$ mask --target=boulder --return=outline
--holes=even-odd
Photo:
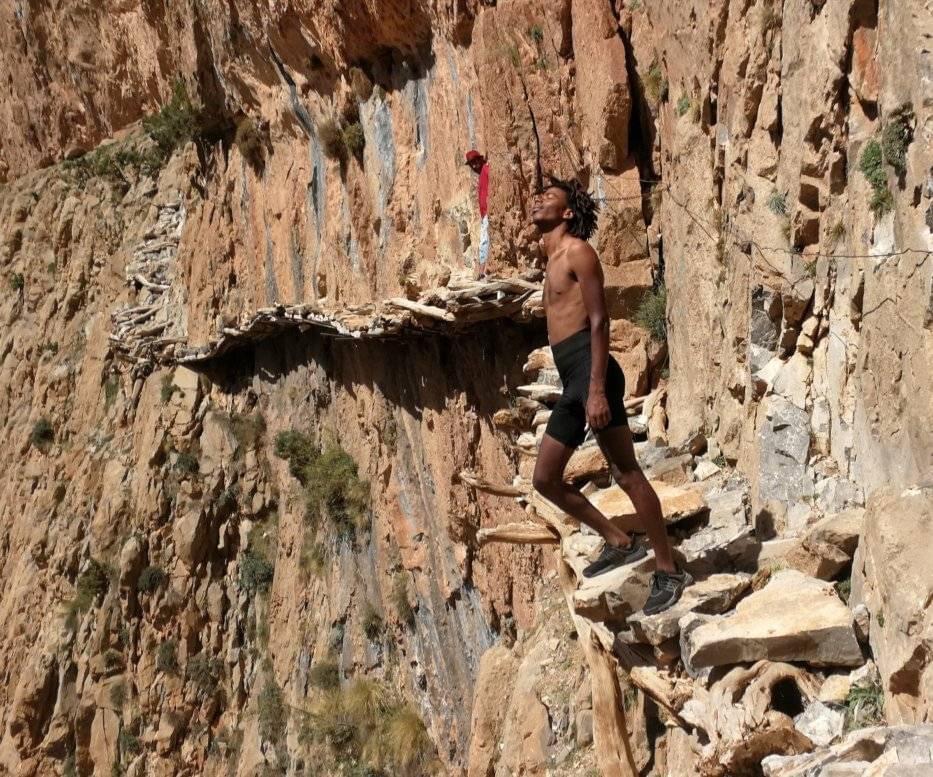
[[[505,710],[502,700],[510,695],[518,663],[512,651],[501,645],[495,645],[482,654],[474,695],[468,763],[468,777],[482,777],[491,773],[498,756],[498,744],[500,740]]]
[[[673,486],[680,485],[690,482],[693,459],[693,455],[689,453],[662,459],[647,469],[646,474],[651,480],[663,482]]]
[[[762,760],[761,765],[764,777],[841,777],[845,775],[857,775],[861,777],[929,777],[933,763],[933,725],[878,727],[862,729],[851,732],[839,742],[828,747],[821,747],[809,753],[788,756],[770,755]]]
[[[679,620],[689,612],[716,614],[724,613],[733,607],[738,599],[750,588],[751,576],[747,574],[716,574],[693,584],[685,590],[680,600],[672,607],[660,613],[648,616],[640,612],[627,619],[637,640],[656,646],[679,635]]]
[[[206,545],[208,532],[207,520],[199,505],[192,503],[175,521],[172,528],[172,532],[176,553],[188,566],[194,566],[202,560],[207,549]]]
[[[812,479],[806,471],[806,467],[810,441],[810,427],[808,413],[782,397],[770,396],[764,400],[758,432],[758,443],[760,449],[758,495],[760,500],[774,499],[785,502],[794,502],[812,496],[813,489]]]
[[[621,622],[641,608],[647,598],[650,576],[654,568],[653,552],[638,562],[618,568],[593,578],[583,578],[582,571],[601,547],[602,541],[598,536],[575,534],[564,542],[564,556],[578,577],[579,585],[573,596],[574,606],[578,614],[595,621]]]
[[[858,556],[861,564],[853,564],[853,591],[860,591],[861,600],[871,613],[870,644],[881,675],[886,698],[885,711],[888,722],[909,723],[929,720],[933,713],[933,607],[933,566],[930,562],[930,549],[933,544],[933,487],[900,490],[882,489],[874,493],[868,502]]]
[[[811,576],[826,580],[832,579],[851,561],[858,543],[858,539],[864,517],[864,510],[857,508],[823,518],[811,527],[804,537],[794,543],[785,556],[785,563],[789,566]]]
[[[718,474],[722,470],[719,466],[713,462],[708,460],[701,460],[694,470],[694,478],[698,481],[706,480]]]
[[[768,659],[774,661],[801,661],[817,666],[857,666],[864,662],[854,630],[850,611],[838,597],[832,585],[809,577],[795,570],[784,570],[774,575],[765,587],[741,601],[731,615],[714,617],[683,634],[681,642],[682,654],[692,667],[717,666]]]
[[[662,482],[651,481],[660,501],[662,514],[666,523],[672,524],[698,514],[708,507],[700,491],[670,486]],[[610,520],[619,521],[626,525],[637,518],[637,513],[630,499],[618,485],[614,484],[608,488],[599,490],[588,497],[591,503]]]
[[[841,711],[828,706],[820,701],[814,701],[807,706],[806,710],[794,719],[795,728],[810,739],[817,746],[825,746],[836,740],[842,735],[845,721],[845,714]]]

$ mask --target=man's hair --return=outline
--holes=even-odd
[[[565,192],[569,210],[573,211],[573,216],[569,221],[569,234],[587,241],[596,229],[599,207],[593,198],[576,179],[566,181],[550,175],[547,188],[555,187]]]

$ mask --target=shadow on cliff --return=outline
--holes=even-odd
[[[263,383],[274,384],[282,382],[292,373],[315,365],[324,371],[329,381],[354,396],[358,387],[377,388],[387,401],[419,419],[425,409],[441,411],[460,392],[481,417],[491,416],[496,410],[506,407],[515,387],[525,382],[521,368],[529,351],[546,343],[544,321],[521,325],[506,319],[480,324],[451,335],[430,334],[362,341],[323,336],[316,332],[298,334],[293,331],[243,347],[197,369],[224,392],[237,393]]]

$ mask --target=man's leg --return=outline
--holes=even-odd
[[[604,429],[597,434],[597,439],[604,455],[609,463],[612,476],[632,502],[639,518],[655,552],[656,565],[659,570],[672,573],[676,571],[670,544],[664,523],[658,496],[640,468],[635,453],[630,429],[626,426],[618,426]]]
[[[600,534],[608,544],[614,547],[624,547],[631,544],[631,539],[624,531],[613,524],[589,502],[576,486],[563,482],[563,472],[574,450],[545,433],[540,444],[533,479],[533,486],[543,496],[569,515],[590,527]]]
[[[477,278],[485,277],[487,270],[487,262],[490,246],[488,215],[482,217],[481,222],[479,247],[478,254],[478,265],[476,273]]]

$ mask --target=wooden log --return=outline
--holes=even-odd
[[[560,583],[586,659],[590,675],[593,711],[593,733],[598,769],[602,777],[638,777],[639,773],[631,747],[625,712],[623,697],[616,672],[616,662],[612,654],[603,647],[588,620],[576,614],[573,602],[573,594],[576,588],[576,576],[559,551],[557,564]]]
[[[387,304],[410,311],[417,314],[431,318],[448,322],[452,322],[456,320],[453,314],[441,308],[425,305],[402,298],[393,298],[387,301]]]
[[[560,540],[555,531],[543,524],[530,522],[514,522],[481,529],[477,533],[477,542],[481,547],[490,542],[498,542],[512,544],[558,544]]]
[[[509,497],[524,496],[526,492],[510,484],[496,484],[482,478],[475,473],[470,471],[463,471],[458,474],[459,480],[463,483],[476,489],[484,492],[496,495]]]

